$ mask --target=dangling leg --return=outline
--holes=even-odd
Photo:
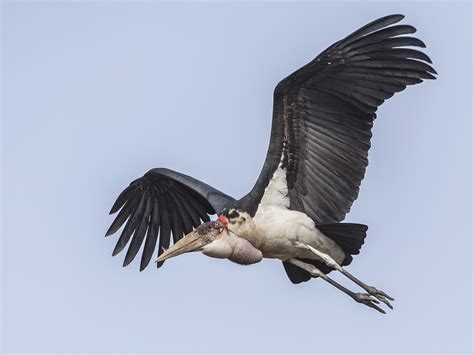
[[[362,288],[369,294],[375,297],[379,300],[386,304],[390,309],[394,309],[393,308],[389,301],[394,301],[394,299],[386,294],[386,293],[372,286],[367,285],[355,277],[344,269],[333,259],[328,255],[319,251],[311,246],[306,244],[304,244],[305,247],[319,257],[330,267],[342,273],[343,274]]]
[[[370,307],[375,309],[380,312],[385,314],[386,312],[375,304],[379,304],[379,301],[373,298],[367,293],[354,293],[330,278],[317,268],[312,265],[296,259],[292,259],[287,260],[287,261],[307,271],[311,276],[315,277],[319,277],[334,286],[348,295],[356,301],[356,302],[364,304]]]

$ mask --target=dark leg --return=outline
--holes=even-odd
[[[356,301],[356,302],[364,304],[370,307],[375,309],[380,312],[385,314],[386,312],[375,304],[379,304],[379,301],[373,298],[367,293],[354,293],[330,278],[317,268],[314,266],[296,259],[289,259],[287,261],[305,270],[310,273],[314,277],[319,277],[337,288],[348,295]]]
[[[305,247],[319,257],[330,267],[340,272],[358,285],[365,290],[369,294],[375,297],[379,300],[387,305],[390,309],[394,309],[388,300],[393,301],[395,300],[384,292],[372,286],[367,285],[355,277],[344,269],[335,261],[328,255],[321,252],[309,245],[305,245]]]

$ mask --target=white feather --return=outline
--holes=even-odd
[[[258,208],[262,206],[270,206],[268,205],[279,206],[289,208],[290,202],[288,196],[288,189],[286,175],[286,169],[281,167],[281,163],[275,171],[269,183],[264,192],[262,199]]]
[[[256,227],[250,232],[242,233],[244,238],[248,240],[256,247],[262,250],[264,257],[271,258],[277,258],[285,260],[291,257],[302,257],[314,259],[315,255],[304,248],[300,248],[296,246],[302,243],[313,247],[332,256],[338,263],[344,260],[345,255],[341,248],[332,240],[320,232],[316,227],[314,221],[304,213],[289,209],[290,203],[288,195],[288,189],[286,175],[286,170],[280,164],[274,173],[268,185],[265,190],[261,201],[253,218]]]

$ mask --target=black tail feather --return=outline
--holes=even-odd
[[[325,224],[317,225],[317,228],[325,235],[333,240],[342,248],[346,255],[346,259],[342,262],[342,266],[349,265],[352,261],[352,255],[356,255],[359,254],[361,246],[363,245],[368,227],[362,224],[346,223],[332,223],[330,224]],[[284,267],[287,274],[292,283],[297,284],[310,280],[311,276],[308,272],[288,262],[283,262]],[[298,259],[300,260],[313,265],[326,274],[334,270],[318,260],[303,259]]]
[[[346,255],[346,259],[342,262],[342,267],[350,264],[352,260],[352,255],[358,255],[364,242],[368,228],[367,225],[351,223],[332,223],[330,224],[325,224],[317,225],[317,228],[325,235],[333,240],[342,248]]]

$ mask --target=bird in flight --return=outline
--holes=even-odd
[[[377,109],[383,102],[410,85],[421,83],[425,79],[435,79],[436,72],[429,64],[431,59],[415,47],[426,47],[422,41],[412,36],[416,29],[411,25],[398,24],[405,16],[391,15],[372,21],[326,49],[314,59],[278,83],[274,91],[273,121],[269,146],[263,168],[252,190],[240,199],[236,199],[190,176],[165,168],[154,168],[133,182],[119,195],[110,212],[117,215],[105,236],[113,235],[125,224],[112,255],[120,253],[128,245],[123,266],[129,265],[144,245],[139,270],[145,269],[157,251],[156,266],[161,267],[165,260],[189,252],[200,251],[207,256],[226,259],[244,265],[260,262],[262,258],[279,259],[292,283],[297,284],[319,277],[359,302],[384,313],[381,302],[392,308],[393,298],[382,291],[361,281],[345,269],[360,251],[366,237],[367,225],[351,223],[341,223],[357,196],[368,162],[371,132]],[[339,271],[366,292],[353,292],[327,276],[332,271]],[[218,215],[217,220],[209,221],[212,215]]]

